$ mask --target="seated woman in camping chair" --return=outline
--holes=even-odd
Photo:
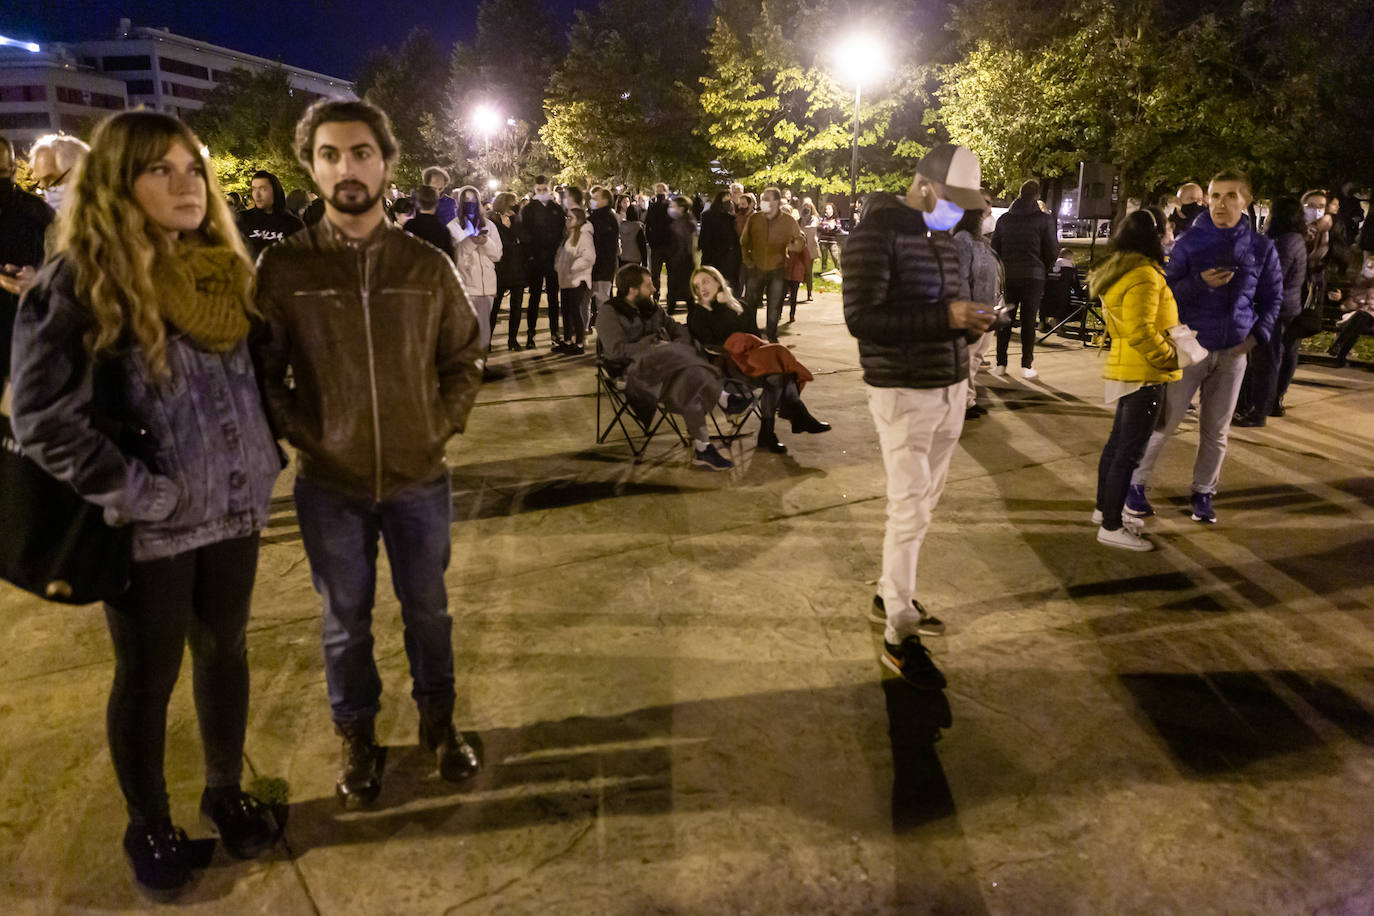
[[[688,310],[687,323],[691,336],[703,350],[716,358],[727,378],[741,380],[763,392],[760,406],[761,424],[757,447],[779,454],[786,454],[786,447],[776,436],[775,417],[790,420],[793,433],[824,433],[832,426],[815,418],[807,409],[800,397],[801,388],[814,377],[784,345],[768,343],[753,333],[742,309],[720,272],[713,267],[705,266],[696,270],[690,278],[693,300]]]

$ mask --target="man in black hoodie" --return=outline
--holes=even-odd
[[[535,178],[533,197],[520,212],[519,227],[520,241],[528,257],[528,295],[527,348],[533,347],[535,327],[542,289],[547,293],[551,346],[559,347],[559,284],[556,268],[556,260],[559,248],[562,244],[566,218],[565,211],[553,198],[547,177],[540,175]]]
[[[654,303],[659,301],[661,276],[665,268],[673,241],[670,229],[671,219],[668,212],[669,204],[668,186],[664,183],[660,182],[654,185],[655,196],[648,205],[645,220],[645,235],[650,248],[650,271],[654,287]]]
[[[969,301],[968,283],[959,270],[958,252],[950,233],[966,210],[986,207],[981,192],[981,166],[972,152],[961,146],[940,144],[918,163],[914,180],[904,197],[881,193],[870,196],[862,220],[850,234],[845,252],[844,315],[850,333],[857,339],[869,406],[877,428],[887,476],[887,516],[881,576],[870,619],[885,626],[883,663],[916,687],[941,690],[946,682],[918,637],[943,633],[943,623],[925,611],[914,595],[919,551],[945,483],[949,464],[963,426],[968,378],[968,344],[992,324],[993,306]]]
[[[1018,310],[1021,327],[1021,362],[1023,379],[1035,379],[1039,373],[1033,368],[1034,345],[1038,330],[1037,317],[1047,278],[1057,259],[1058,241],[1053,217],[1041,210],[1039,203],[1040,184],[1032,179],[1022,185],[1018,198],[998,221],[991,240],[992,246],[1002,260],[1005,270],[1004,298],[1008,306]],[[1011,326],[996,331],[996,363],[991,373],[998,377],[1006,372]]]
[[[237,226],[252,258],[256,260],[261,251],[270,245],[280,241],[304,227],[302,222],[290,212],[286,204],[286,195],[278,178],[272,173],[260,169],[253,176],[251,183],[251,194],[255,208],[242,211],[237,215]]]

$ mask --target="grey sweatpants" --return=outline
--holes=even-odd
[[[1160,420],[1147,445],[1143,456],[1132,477],[1132,485],[1145,486],[1164,445],[1184,418],[1194,395],[1200,391],[1199,412],[1199,444],[1194,466],[1192,492],[1215,494],[1227,448],[1229,431],[1247,365],[1247,355],[1230,349],[1211,352],[1204,361],[1185,367],[1181,379],[1166,386]]]

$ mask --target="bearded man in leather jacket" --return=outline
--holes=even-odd
[[[325,200],[325,216],[319,223],[265,250],[260,263],[258,303],[268,328],[259,353],[269,412],[278,433],[296,447],[299,463],[295,500],[305,550],[324,606],[323,638],[329,699],[344,750],[336,794],[345,808],[365,807],[380,794],[382,757],[372,725],[380,707],[381,685],[372,651],[371,625],[379,535],[387,550],[402,616],[415,698],[420,712],[420,743],[436,754],[440,775],[451,781],[466,780],[481,768],[475,753],[452,723],[455,694],[451,626],[444,576],[450,557],[451,493],[444,447],[465,426],[483,371],[478,319],[449,258],[385,220],[382,199],[398,149],[385,114],[367,102],[320,101],[308,110],[296,128],[297,153]]]

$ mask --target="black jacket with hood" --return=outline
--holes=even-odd
[[[844,316],[850,333],[857,339],[865,383],[873,387],[925,389],[950,386],[968,378],[968,358],[966,332],[950,328],[949,305],[954,300],[968,298],[967,282],[961,279],[957,249],[950,233],[928,229],[922,214],[890,193],[872,194],[862,220],[849,236],[845,251]]]
[[[278,178],[274,175],[266,173],[273,190],[273,205],[270,213],[259,209],[251,209],[243,211],[237,215],[237,226],[251,257],[255,260],[262,250],[304,228],[304,223],[290,212],[286,202],[286,195]]]

